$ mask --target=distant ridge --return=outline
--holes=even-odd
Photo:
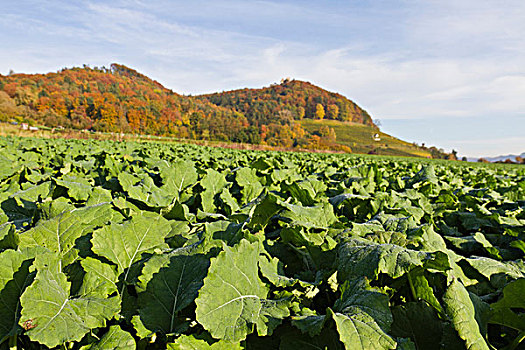
[[[492,162],[503,161],[507,160],[516,161],[516,157],[518,157],[525,158],[525,152],[524,152],[519,155],[514,155],[510,154],[508,155],[504,155],[493,157],[482,157],[488,161]]]

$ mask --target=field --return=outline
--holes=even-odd
[[[0,288],[0,348],[21,349],[453,349],[521,349],[525,335],[525,167],[393,157],[232,150],[180,144],[1,137],[0,142]]]

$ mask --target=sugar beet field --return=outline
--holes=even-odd
[[[158,143],[0,138],[0,349],[362,349],[524,349],[525,332],[525,167],[350,155],[240,151]]]

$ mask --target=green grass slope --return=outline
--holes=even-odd
[[[335,130],[337,143],[343,145],[350,147],[354,153],[362,153],[366,154],[370,152],[377,154],[383,155],[421,157],[431,157],[430,152],[410,143],[396,138],[380,131],[373,126],[358,123],[335,121],[337,120],[321,120],[303,119],[300,124],[307,132],[312,133],[319,132],[322,126],[326,126]],[[379,142],[374,139],[375,133],[379,134]]]

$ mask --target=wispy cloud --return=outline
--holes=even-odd
[[[100,66],[116,61],[132,66],[178,92],[191,94],[244,87],[259,87],[289,77],[306,80],[343,94],[359,103],[374,116],[404,128],[388,131],[419,142],[432,139],[448,148],[453,140],[461,152],[492,152],[501,141],[475,145],[477,134],[486,130],[483,140],[495,128],[494,119],[503,118],[508,125],[498,125],[498,131],[514,137],[518,125],[524,126],[525,104],[525,36],[525,3],[520,0],[507,0],[504,6],[496,0],[484,0],[405,2],[384,1],[370,2],[250,1],[235,0],[178,2],[166,1],[92,1],[82,2],[22,0],[5,6],[5,13],[0,19],[0,38],[5,45],[0,54],[1,66],[6,73],[10,68],[20,71],[47,71],[85,63]],[[475,128],[462,130],[464,137],[454,140],[443,130],[432,127],[439,120],[462,125],[475,125]],[[509,153],[525,147],[522,137],[505,144]],[[396,123],[402,119],[409,122]]]

